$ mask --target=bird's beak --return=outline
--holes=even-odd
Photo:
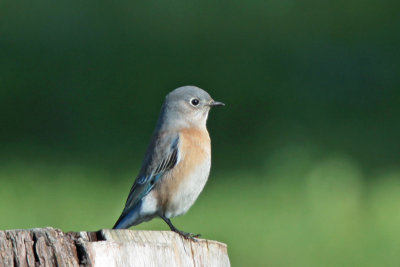
[[[213,107],[218,106],[225,106],[225,104],[224,103],[212,100],[209,104],[209,106]]]

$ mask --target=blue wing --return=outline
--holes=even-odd
[[[158,136],[153,138],[153,140],[146,154],[145,160],[139,175],[135,181],[131,189],[126,202],[125,207],[120,217],[114,227],[115,228],[119,228],[118,226],[123,219],[132,211],[137,208],[138,205],[141,201],[154,187],[158,181],[162,178],[165,173],[175,167],[179,160],[179,151],[178,147],[179,141],[179,135],[171,135],[169,136],[165,136],[161,138]]]

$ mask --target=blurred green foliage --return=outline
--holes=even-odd
[[[213,143],[213,167],[209,183],[198,201],[188,214],[175,220],[180,228],[228,243],[231,260],[235,266],[360,266],[398,265],[400,202],[399,138],[400,134],[400,77],[399,73],[400,21],[398,14],[399,3],[393,0],[307,1],[130,1],[110,2],[104,1],[4,1],[0,2],[0,201],[1,229],[53,226],[67,231],[92,230],[111,227],[119,214],[142,159],[165,94],[179,86],[191,84],[205,88],[215,99],[227,103],[225,108],[211,111],[209,127]],[[162,221],[156,220],[138,227],[142,229],[168,229]]]

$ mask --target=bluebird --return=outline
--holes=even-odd
[[[224,106],[225,103],[214,101],[206,91],[194,86],[184,86],[174,90],[167,95],[161,109],[151,142],[148,148],[139,173],[130,191],[123,212],[112,229],[125,229],[160,216],[167,223],[171,230],[188,239],[200,236],[178,230],[173,224],[170,219],[177,216],[185,214],[194,203],[205,186],[209,175],[211,164],[211,149],[210,138],[206,126],[209,111],[211,107]]]

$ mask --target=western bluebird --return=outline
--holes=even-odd
[[[171,223],[170,218],[182,215],[187,212],[194,203],[204,187],[209,175],[211,164],[211,151],[210,138],[206,126],[207,119],[210,108],[216,106],[225,106],[222,102],[214,101],[206,91],[194,86],[184,86],[174,90],[167,95],[161,109],[158,121],[140,171],[130,191],[123,212],[112,229],[124,229],[152,219],[159,216],[169,225],[170,229],[186,238],[193,239],[199,235],[184,232],[179,230]]]

